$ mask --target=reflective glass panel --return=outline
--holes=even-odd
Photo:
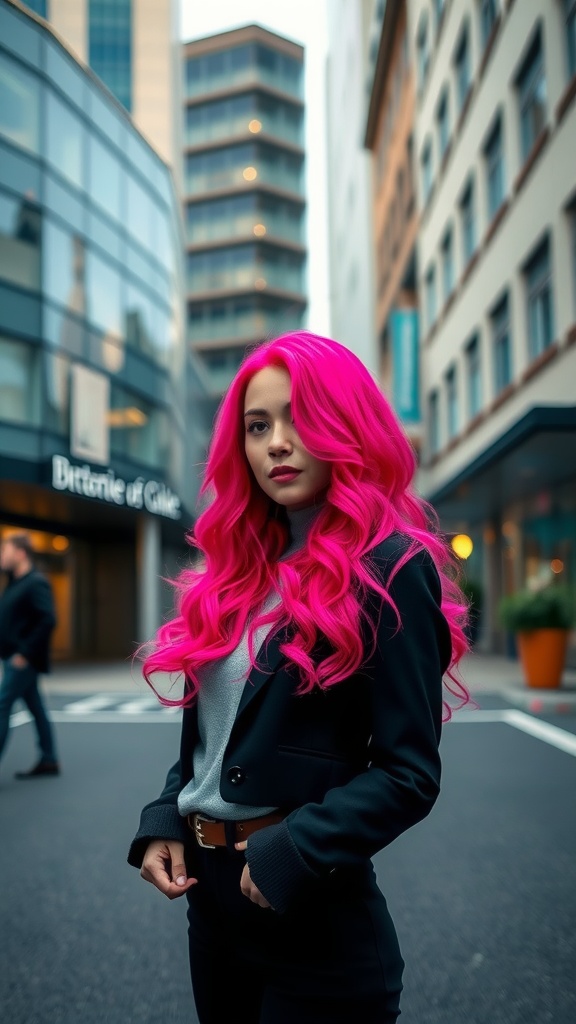
[[[90,135],[89,140],[89,156],[90,190],[91,198],[110,216],[116,219],[121,218],[121,186],[123,172],[118,159],[108,147],[99,140],[95,135]]]
[[[47,90],[46,98],[47,108],[47,159],[57,171],[79,188],[84,187],[84,144],[85,134],[84,127],[80,119],[69,106],[59,99],[51,90]]]
[[[35,152],[39,151],[39,114],[40,92],[39,83],[35,76],[5,55],[0,52],[0,133],[17,145]]]
[[[28,344],[0,336],[0,419],[11,422],[34,424],[38,423],[40,418],[36,369],[37,365],[37,350]]]
[[[40,288],[41,218],[40,209],[24,197],[19,200],[0,192],[0,277],[22,287],[36,290]]]
[[[45,237],[43,267],[43,285],[45,294],[73,313],[84,316],[86,308],[85,281],[85,264],[86,258],[84,242],[81,237],[58,226],[48,218],[45,225]]]

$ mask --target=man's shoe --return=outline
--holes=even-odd
[[[30,771],[15,772],[15,778],[20,780],[49,775],[54,776],[60,774],[59,762],[47,761],[39,761]]]

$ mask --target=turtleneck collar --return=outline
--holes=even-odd
[[[289,546],[284,554],[292,553],[304,545],[311,527],[324,507],[324,502],[317,504],[313,504],[304,508],[293,510],[287,507],[286,509],[290,531],[291,538]]]

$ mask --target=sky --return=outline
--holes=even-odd
[[[305,46],[306,167],[308,270],[308,290],[309,296],[308,327],[316,333],[329,335],[329,299],[326,157],[325,68],[327,49],[326,0],[202,0],[181,0],[181,38],[186,41],[244,25],[256,23]]]

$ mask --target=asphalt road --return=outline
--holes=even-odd
[[[60,778],[17,782],[12,772],[34,762],[32,726],[24,724],[14,729],[0,769],[0,1015],[9,1024],[194,1024],[197,1020],[187,976],[185,901],[168,902],[126,864],[126,853],[142,804],[158,792],[178,746],[178,717],[148,715],[137,721],[112,698],[107,710],[63,712],[74,699],[51,697],[64,772]],[[444,767],[443,792],[430,817],[377,856],[375,863],[397,927],[406,966],[401,1024],[575,1024],[576,1008],[576,757],[501,721],[447,725],[442,742]],[[574,736],[576,718],[547,717]],[[484,694],[482,708],[499,708],[503,703]]]

